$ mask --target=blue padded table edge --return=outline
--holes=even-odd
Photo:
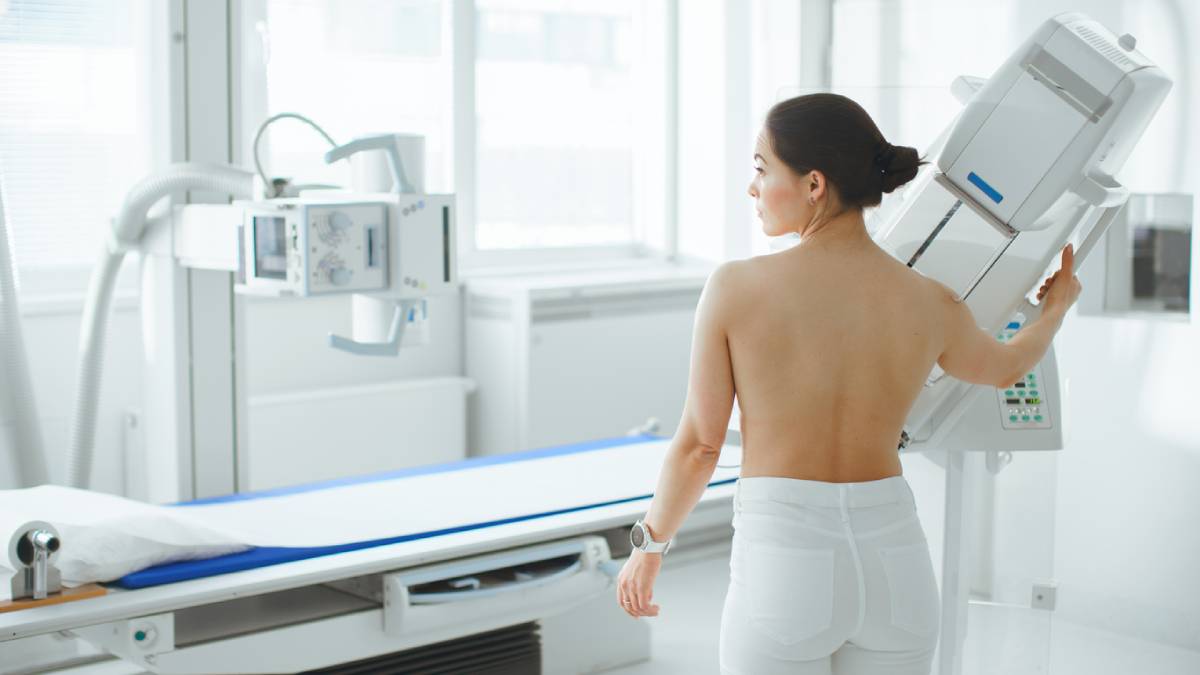
[[[229,573],[322,556],[513,523],[636,501],[651,498],[651,493],[622,499],[427,532],[414,533],[397,537],[332,546],[299,548],[277,547],[258,547],[237,553],[200,560],[189,560],[163,564],[128,574],[108,585],[129,589],[141,588]],[[663,439],[650,435],[641,435],[479,458],[352,478],[329,481],[181,503],[175,506],[236,501],[312,491],[337,486],[373,482],[395,478],[438,473],[472,467],[528,460],[616,447]],[[709,487],[734,483],[736,478],[710,482]]]
[[[170,505],[181,507],[240,501],[317,491],[342,486],[383,481],[415,476],[442,473],[477,467],[523,461],[611,448],[664,439],[653,435],[644,434],[612,439],[603,439],[575,444],[536,449],[498,455],[470,458],[437,464],[416,466],[387,472],[348,477],[284,487],[200,499]]]

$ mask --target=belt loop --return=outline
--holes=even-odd
[[[844,483],[839,483],[839,497],[841,515],[843,522],[849,522],[849,493],[848,486]]]

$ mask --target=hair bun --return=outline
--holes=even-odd
[[[884,141],[875,158],[875,165],[880,171],[882,182],[881,189],[883,193],[890,193],[915,178],[922,162],[916,149],[908,146],[894,146]]]

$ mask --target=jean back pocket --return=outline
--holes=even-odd
[[[939,596],[927,543],[923,541],[915,544],[879,549],[889,588],[892,625],[908,632],[923,636],[931,635],[937,631],[940,615]]]
[[[832,625],[834,592],[835,554],[834,549],[803,549],[755,542],[735,547],[731,569],[734,580],[742,585],[745,591],[746,609],[749,621],[766,635],[783,644],[793,644],[815,636],[828,629]]]

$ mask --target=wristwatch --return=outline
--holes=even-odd
[[[649,529],[642,520],[638,520],[632,527],[630,533],[630,541],[633,547],[647,553],[660,553],[665,555],[671,547],[673,540],[665,542],[657,542],[652,539]]]

